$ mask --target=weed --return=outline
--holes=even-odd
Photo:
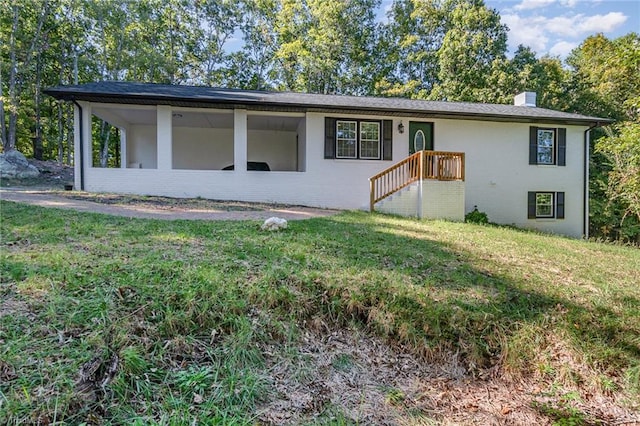
[[[480,224],[487,224],[489,223],[488,216],[485,212],[482,212],[478,210],[477,206],[474,206],[474,209],[470,212],[465,215],[465,222],[469,223]]]

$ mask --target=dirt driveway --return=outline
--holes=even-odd
[[[297,220],[334,215],[340,211],[299,206],[265,204],[261,203],[229,202],[198,199],[178,199],[166,197],[154,197],[106,194],[95,194],[73,191],[60,191],[47,189],[33,188],[8,187],[0,189],[0,199],[40,206],[74,210],[84,212],[93,212],[133,218],[176,220],[262,220],[275,216],[289,220]]]

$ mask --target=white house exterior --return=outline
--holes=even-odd
[[[281,203],[342,209],[370,208],[370,177],[407,158],[421,128],[426,130],[427,144],[417,147],[464,154],[463,179],[420,181],[421,194],[410,186],[393,195],[403,205],[397,213],[412,215],[411,200],[421,197],[422,205],[414,211],[425,216],[459,219],[476,206],[494,222],[558,233],[576,237],[585,236],[587,227],[588,130],[609,120],[531,107],[532,94],[523,95],[519,105],[498,105],[418,101],[412,100],[249,91],[117,82],[106,82],[49,89],[47,93],[57,98],[75,102],[75,188],[90,191]],[[91,125],[95,116],[120,129],[120,168],[102,168],[94,165]],[[267,163],[270,171],[248,170],[248,164]]]

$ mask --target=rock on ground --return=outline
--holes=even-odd
[[[20,179],[25,178],[34,178],[39,176],[40,174],[39,170],[28,162],[25,156],[17,150],[11,150],[0,154],[0,177],[5,178],[16,178]]]
[[[261,227],[262,230],[273,231],[277,231],[281,229],[286,229],[288,225],[287,220],[282,218],[276,217],[267,218]]]

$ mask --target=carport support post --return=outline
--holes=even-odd
[[[172,110],[170,106],[162,105],[157,105],[157,168],[160,170],[172,170]]]
[[[234,167],[235,171],[247,172],[247,111],[242,109],[234,109]]]
[[[83,119],[80,115],[84,112],[80,110],[80,106],[76,103],[74,106],[74,172],[74,188],[77,190],[83,190],[83,183],[81,179],[82,173],[81,169],[83,162],[80,156],[83,151],[80,146],[83,140],[84,135],[81,135],[82,126],[80,124]]]

